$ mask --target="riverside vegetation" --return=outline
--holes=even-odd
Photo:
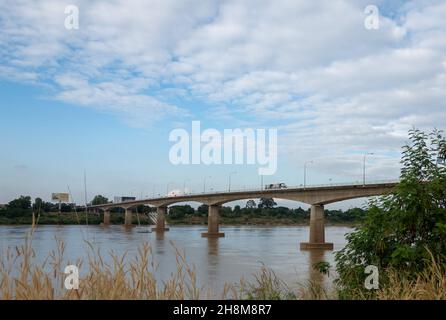
[[[35,254],[32,248],[32,234],[22,247],[7,251],[0,257],[0,298],[5,299],[203,299],[213,297],[237,299],[446,299],[446,141],[442,133],[436,130],[429,134],[414,129],[409,132],[410,143],[403,148],[401,181],[392,194],[372,200],[365,211],[364,221],[352,232],[347,235],[347,245],[336,254],[336,266],[320,263],[314,266],[324,274],[335,268],[338,275],[333,288],[328,290],[316,282],[309,282],[296,291],[291,290],[272,271],[265,267],[258,272],[250,282],[242,280],[236,284],[227,284],[222,293],[216,293],[198,283],[194,266],[188,265],[183,254],[177,249],[177,271],[161,284],[155,280],[157,266],[151,257],[151,247],[146,243],[138,248],[138,257],[125,264],[125,256],[112,256],[112,263],[106,264],[98,249],[89,244],[91,252],[88,261],[74,261],[84,272],[77,290],[64,290],[63,281],[66,275],[62,273],[64,246],[63,242],[58,241],[57,250],[50,252],[47,260],[40,265],[35,262]],[[379,289],[367,290],[363,284],[366,276],[364,272],[366,265],[376,265],[379,270]]]
[[[39,218],[39,225],[54,224],[100,224],[103,220],[102,214],[90,212],[86,215],[84,207],[79,207],[72,204],[62,204],[60,214],[57,204],[42,201],[40,198],[36,198],[33,205],[30,196],[23,196],[11,201],[0,212],[0,224],[31,224],[33,215]],[[246,224],[260,225],[264,224],[273,225],[291,225],[308,224],[311,211],[301,208],[291,209],[277,205],[273,199],[263,198],[257,203],[253,200],[247,201],[246,206],[222,207],[220,210],[221,224],[235,224],[239,225]],[[174,205],[169,208],[169,213],[166,218],[169,224],[207,224],[208,206],[203,204],[196,209],[189,205]],[[325,210],[325,216],[328,222],[334,224],[354,224],[364,220],[365,210],[358,208],[353,208],[345,211],[341,210]],[[155,208],[142,205],[133,210],[133,223],[138,223],[138,217],[141,224],[151,224],[148,213],[153,212]],[[110,224],[124,224],[124,213],[122,209],[116,208],[111,211]],[[98,204],[107,203],[108,199],[98,194],[91,203]]]

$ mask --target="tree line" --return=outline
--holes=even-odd
[[[237,205],[233,207],[227,206],[222,206],[220,210],[220,215],[223,221],[232,219],[243,218],[247,221],[252,218],[271,219],[288,219],[292,221],[304,221],[309,219],[310,215],[310,209],[305,209],[301,207],[295,208],[291,208],[280,206],[271,198],[260,198],[257,203],[254,199],[248,200],[244,206]],[[14,220],[23,221],[22,217],[31,217],[33,212],[36,214],[41,213],[59,213],[59,203],[44,202],[41,198],[36,198],[33,204],[30,196],[22,196],[9,202],[2,211],[0,209],[0,223],[7,221],[14,224]],[[169,207],[167,219],[174,223],[180,223],[188,219],[197,218],[196,222],[204,221],[208,214],[208,206],[203,204],[195,208],[190,205],[186,204],[184,205],[174,205]],[[329,221],[338,222],[350,222],[361,221],[364,216],[364,210],[360,208],[353,208],[346,210],[325,210],[325,216]],[[75,212],[84,212],[86,207],[68,203],[61,203],[60,210],[63,216]],[[141,205],[134,208],[133,211],[143,215],[152,212],[156,211],[157,208]],[[101,195],[96,195],[89,205],[96,205],[110,203],[108,199]],[[111,213],[122,214],[124,209],[118,208],[112,208]],[[100,218],[96,221],[100,223]]]

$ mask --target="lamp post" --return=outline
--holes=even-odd
[[[306,161],[304,164],[304,189],[306,188],[306,184],[307,170],[307,164],[313,163],[313,160],[309,161]]]
[[[168,198],[169,194],[169,186],[174,182],[170,182],[167,184],[166,191],[166,195]]]
[[[206,191],[206,182],[207,178],[213,178],[210,176],[206,176],[204,177],[203,186],[203,193],[207,192]]]
[[[186,182],[191,180],[189,179],[185,179],[183,183],[183,194],[186,195]]]
[[[231,189],[231,177],[232,175],[237,173],[235,170],[234,172],[230,172],[229,175],[228,191],[229,193]]]
[[[366,180],[366,159],[367,155],[374,155],[374,153],[364,153],[363,158],[363,186],[365,186]]]

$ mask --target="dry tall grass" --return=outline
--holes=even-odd
[[[210,298],[211,292],[198,286],[195,268],[187,264],[183,253],[176,251],[176,269],[167,280],[160,283],[155,277],[157,266],[154,262],[150,245],[146,243],[141,245],[135,258],[126,264],[126,253],[120,256],[110,253],[112,263],[106,263],[99,249],[87,242],[90,248],[86,265],[80,260],[74,262],[64,261],[65,244],[57,239],[57,249],[50,252],[42,264],[37,263],[35,251],[31,247],[32,242],[28,240],[25,245],[8,251],[0,257],[0,299],[30,299],[41,300],[64,299],[111,299],[115,300],[124,299],[142,299],[146,300],[159,299],[203,299]],[[71,264],[78,266],[80,270],[87,270],[84,276],[79,277],[79,289],[69,290],[65,289],[64,282],[67,276],[64,272],[64,267]]]
[[[110,252],[112,262],[106,263],[101,252],[90,243],[86,241],[89,247],[88,259],[84,261],[79,260],[72,262],[64,260],[65,244],[57,239],[57,248],[49,253],[46,259],[40,264],[36,262],[36,254],[32,247],[32,235],[23,246],[8,251],[0,256],[0,299],[43,299],[47,300],[58,299],[114,299],[142,299],[146,300],[161,299],[206,299],[210,298],[235,299],[259,299],[264,300],[287,299],[337,299],[336,290],[327,291],[319,282],[309,281],[296,291],[292,290],[269,269],[263,266],[250,282],[242,279],[238,284],[227,284],[220,295],[215,295],[209,288],[199,287],[195,267],[188,264],[183,253],[176,249],[176,269],[167,280],[160,282],[155,277],[158,267],[154,261],[150,245],[146,243],[139,247],[136,257],[127,263],[127,254],[119,256]],[[395,271],[387,271],[387,284],[375,292],[375,299],[446,299],[446,266],[438,264],[433,258],[432,265],[415,279],[411,280]],[[78,290],[66,290],[63,284],[67,275],[63,273],[65,265],[76,264],[84,275],[80,277]],[[351,294],[354,299],[365,299],[363,295],[359,292]]]
[[[439,263],[432,257],[432,261],[428,268],[421,273],[414,279],[410,279],[404,275],[394,270],[388,271],[387,275],[389,280],[389,284],[380,289],[376,293],[376,298],[386,300],[440,300],[446,300],[446,266]]]

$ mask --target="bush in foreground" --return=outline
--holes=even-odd
[[[403,147],[402,168],[400,182],[393,193],[371,202],[367,211],[364,223],[355,231],[347,235],[347,244],[336,256],[337,269],[339,276],[337,283],[342,298],[351,298],[358,296],[371,297],[385,295],[382,291],[366,290],[364,284],[366,275],[364,271],[367,265],[376,265],[380,272],[380,285],[387,290],[393,290],[392,286],[398,283],[395,279],[403,277],[406,289],[416,285],[412,281],[424,281],[429,279],[420,280],[420,276],[433,273],[432,266],[432,256],[442,270],[446,261],[446,141],[441,132],[435,130],[429,135],[415,129],[410,132],[410,143]]]

